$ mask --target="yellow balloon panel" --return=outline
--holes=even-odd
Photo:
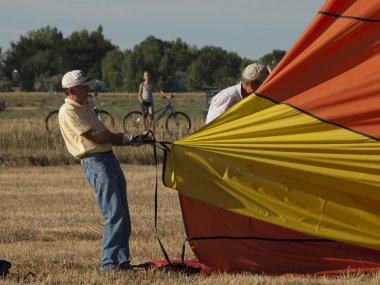
[[[263,98],[253,96],[256,103],[261,100],[264,107],[251,114],[249,108],[250,104],[238,105],[213,123],[207,125],[198,132],[175,143],[166,163],[164,182],[184,195],[228,210],[314,236],[345,242],[371,248],[380,249],[380,230],[378,226],[380,222],[379,192],[380,182],[379,170],[380,154],[380,142],[334,125],[328,124],[283,104],[276,105]]]

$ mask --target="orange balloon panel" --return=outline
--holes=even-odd
[[[206,272],[221,271],[237,272],[248,271],[257,273],[282,274],[294,273],[335,274],[347,272],[368,272],[380,269],[380,194],[380,70],[380,2],[367,0],[331,1],[326,2],[304,33],[255,94],[251,95],[196,132],[174,143],[165,165],[163,178],[164,184],[179,191],[186,232],[192,248]]]
[[[259,94],[278,103],[286,103],[323,120],[345,127],[372,137],[380,138],[380,75],[378,68],[380,64],[380,9],[377,1],[347,1],[343,5],[341,1],[328,1],[322,10],[325,14],[319,13],[304,34],[277,67],[262,87],[258,90]],[[333,15],[343,13],[340,17]]]
[[[379,251],[364,248],[333,241],[319,239],[289,230],[212,206],[190,198],[180,195],[180,200],[186,232],[191,247],[198,258],[203,271],[210,273],[215,271],[264,273],[277,275],[284,274],[318,274],[323,275],[328,274],[332,275],[351,272],[369,272],[380,269],[380,256]]]

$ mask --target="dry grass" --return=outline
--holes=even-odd
[[[68,154],[59,131],[49,134],[45,129],[45,118],[50,111],[57,109],[61,106],[64,98],[63,96],[50,96],[45,93],[0,93],[0,98],[6,102],[6,112],[0,112],[0,166],[27,166],[69,165],[78,163]],[[125,114],[133,110],[141,109],[137,103],[136,93],[130,97],[126,94],[116,93],[99,95],[98,106],[103,105],[113,116],[115,120],[115,126],[111,131],[118,132],[123,132],[122,122]],[[193,125],[192,132],[198,129],[205,124],[202,117],[202,109],[205,103],[204,93],[187,93],[185,94],[176,94],[176,110],[186,112],[190,117]],[[141,147],[137,149],[132,147],[125,148],[115,148],[121,163],[144,164],[152,164],[153,161],[149,147]],[[162,141],[176,141],[179,137],[167,133],[163,125],[167,116],[163,116],[156,130],[156,139]],[[157,107],[165,103],[157,95],[155,100]],[[158,152],[160,160],[163,153]]]
[[[0,119],[0,166],[45,166],[78,164],[67,151],[63,140],[60,133],[49,134],[45,129],[44,124],[44,120],[39,118],[19,118],[15,119]],[[143,146],[138,148],[132,147],[115,148],[115,151],[122,163],[142,164],[153,164],[153,158],[150,146]],[[165,129],[156,129],[156,138],[160,141],[174,141],[179,137],[174,137],[167,133]],[[200,120],[194,120],[194,128],[199,128],[204,124]],[[120,121],[116,121],[115,132],[121,132],[121,125]],[[162,160],[162,152],[158,151],[159,160]]]
[[[139,271],[135,274],[125,274],[117,273],[105,275],[98,272],[101,238],[102,220],[92,190],[86,182],[79,164],[68,153],[60,135],[51,135],[46,132],[44,126],[44,118],[48,112],[57,108],[62,104],[63,97],[48,97],[47,94],[33,93],[24,94],[4,93],[0,96],[7,101],[8,111],[0,113],[0,259],[12,261],[11,275],[7,278],[0,278],[0,284],[17,284],[22,283],[45,284],[217,284],[366,284],[380,284],[380,274],[342,276],[338,278],[292,277],[275,277],[247,274],[223,274],[210,276],[200,275],[187,276],[182,274],[163,272]],[[129,147],[115,148],[119,161],[126,163],[123,167],[128,183],[128,192],[132,221],[131,251],[133,264],[164,258],[154,234],[153,214],[154,208],[153,202],[155,170],[151,148],[145,146],[137,148]],[[173,190],[164,188],[159,181],[159,232],[171,258],[179,258],[182,244],[185,237],[177,193]],[[121,121],[125,113],[138,108],[133,94],[132,99],[124,94],[110,94],[105,97],[105,106],[114,116],[116,120],[115,131],[121,131]],[[178,95],[178,109],[191,115],[194,131],[204,125],[201,113],[205,97],[201,94]],[[157,129],[157,139],[169,141],[177,139],[167,135],[163,130]],[[35,272],[36,278],[29,276],[24,282],[23,277],[28,271]],[[194,258],[188,247],[186,259]],[[38,165],[47,167],[30,167]]]
[[[11,274],[9,278],[0,280],[0,284],[16,284],[23,283],[22,277],[30,270],[36,274],[35,278],[29,276],[25,282],[36,284],[184,284],[354,284],[380,284],[380,274],[369,275],[343,276],[338,278],[290,277],[275,277],[247,274],[223,274],[210,276],[200,275],[188,276],[176,273],[154,272],[142,270],[134,274],[115,273],[111,274],[100,274],[98,270],[102,220],[96,204],[92,190],[84,179],[80,165],[45,167],[0,168],[0,243],[0,258],[12,262]],[[164,259],[154,234],[153,214],[154,166],[122,165],[128,182],[128,194],[132,219],[133,233],[131,239],[132,263],[137,264],[151,260]],[[185,238],[177,194],[174,190],[164,188],[159,182],[159,232],[171,258],[179,258],[182,243]],[[193,258],[188,248],[186,258]]]

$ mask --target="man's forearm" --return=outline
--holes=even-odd
[[[100,131],[90,130],[81,135],[91,141],[97,144],[105,144],[110,143],[115,146],[122,146],[129,145],[138,146],[143,144],[147,144],[154,143],[153,137],[149,137],[149,133],[148,131],[144,133],[140,134],[117,133],[113,133],[109,131]]]
[[[113,133],[109,131],[100,131],[90,130],[85,133],[81,135],[85,137],[85,138],[95,143],[100,144],[105,144],[110,143],[113,145],[118,146],[122,146],[123,144],[123,133]]]

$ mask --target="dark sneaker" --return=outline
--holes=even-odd
[[[118,266],[118,270],[121,271],[128,271],[133,272],[136,270],[134,269],[133,269],[132,265],[128,263],[124,263],[126,264],[122,264]]]

